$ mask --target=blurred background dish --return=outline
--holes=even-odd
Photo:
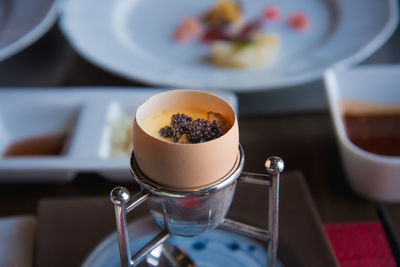
[[[354,191],[367,198],[375,201],[400,202],[400,94],[398,88],[400,73],[400,65],[372,65],[359,67],[345,71],[329,71],[325,76],[325,80],[330,109],[342,162],[349,184]]]
[[[29,46],[45,34],[51,27],[55,23],[57,16],[56,2],[53,0],[37,0],[33,1],[29,0],[4,0],[0,2],[0,61],[12,56]]]
[[[214,0],[196,1],[171,0],[167,2],[158,0],[135,0],[109,1],[104,0],[69,0],[65,2],[59,25],[69,41],[79,54],[100,67],[129,79],[135,79],[154,85],[165,86],[227,89],[239,91],[246,91],[275,88],[295,85],[318,79],[328,67],[348,67],[364,60],[380,47],[391,36],[397,25],[397,0],[355,0],[351,1],[341,0],[327,0],[323,1],[311,0],[298,1],[286,0],[279,1],[281,16],[280,22],[271,22],[266,25],[268,31],[279,33],[281,41],[280,53],[274,63],[269,66],[251,69],[225,69],[206,64],[203,60],[209,52],[209,46],[199,43],[178,45],[171,36],[176,28],[185,16],[191,15],[199,17],[209,8],[215,4]],[[254,19],[269,5],[278,3],[270,1],[247,0],[242,2],[245,18]],[[299,11],[306,13],[312,24],[306,32],[296,31],[288,25],[290,16]]]

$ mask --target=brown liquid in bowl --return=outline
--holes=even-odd
[[[33,156],[53,156],[60,155],[64,146],[66,138],[66,134],[48,134],[50,135],[35,136],[16,141],[12,143],[6,149],[3,154],[4,157]]]
[[[400,156],[400,111],[394,112],[386,111],[377,113],[369,112],[365,114],[347,114],[345,113],[343,117],[347,134],[349,138],[354,144],[367,151],[378,154],[390,156]]]

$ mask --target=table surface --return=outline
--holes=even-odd
[[[85,260],[91,251],[105,238],[115,231],[113,206],[106,196],[98,197],[43,199],[38,206],[38,217],[39,223],[37,231],[35,262],[37,267],[57,267],[77,266]],[[302,174],[297,171],[284,173],[281,178],[279,236],[279,244],[278,255],[285,267],[338,267],[337,263],[326,238],[321,222],[304,181]],[[266,194],[266,187],[252,184],[238,183],[236,187],[234,199],[227,215],[228,218],[262,228],[267,228],[267,220],[268,194]],[[132,223],[138,219],[150,215],[146,205],[140,205],[128,214],[128,222]],[[138,190],[133,184],[129,189],[132,194]],[[129,242],[135,242],[135,233],[133,235]],[[69,255],[61,263],[60,260],[65,255]],[[136,229],[139,233],[142,229]],[[59,216],[54,216],[55,212]]]
[[[245,171],[264,172],[264,162],[267,156],[280,155],[285,161],[287,170],[302,170],[323,222],[348,222],[372,220],[378,220],[377,211],[377,203],[360,198],[348,187],[340,160],[331,122],[322,81],[318,80],[301,86],[259,92],[239,93],[239,109],[240,141],[245,151],[246,157]],[[56,25],[37,42],[20,53],[0,63],[0,88],[7,88],[12,86],[25,87],[92,86],[146,86],[146,85],[121,78],[107,72],[87,62],[72,49]],[[5,216],[30,213],[37,214],[37,206],[39,199],[47,197],[105,196],[117,185],[103,179],[94,173],[78,175],[72,183],[60,185],[48,184],[1,184],[0,189],[0,216]],[[398,30],[387,43],[362,64],[383,64],[400,62],[400,31]],[[400,230],[400,204],[386,204],[398,230]]]

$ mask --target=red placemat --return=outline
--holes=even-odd
[[[325,230],[332,245],[341,267],[396,267],[395,261],[391,252],[390,247],[385,235],[384,229],[379,222],[367,222],[363,223],[351,223],[329,224],[324,225]]]

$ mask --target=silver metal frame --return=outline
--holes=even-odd
[[[234,170],[219,182],[206,188],[188,191],[178,191],[156,184],[147,178],[140,170],[136,163],[134,154],[132,151],[131,160],[131,171],[136,181],[140,186],[142,190],[131,198],[128,190],[123,187],[117,187],[112,190],[110,194],[110,199],[114,205],[121,264],[122,267],[130,267],[135,266],[141,262],[153,249],[164,242],[172,235],[168,230],[168,226],[165,222],[166,229],[163,230],[132,257],[129,245],[126,217],[128,213],[147,200],[154,196],[168,198],[185,198],[189,196],[206,196],[225,188],[233,183],[240,182],[266,186],[268,187],[269,198],[268,221],[268,230],[262,229],[239,222],[224,218],[218,227],[253,238],[268,242],[268,252],[267,267],[275,266],[278,246],[279,196],[279,186],[280,174],[284,168],[284,161],[278,157],[271,157],[267,159],[265,166],[268,174],[259,174],[242,172],[244,161],[244,153],[242,148],[239,144],[239,152],[238,161]]]

